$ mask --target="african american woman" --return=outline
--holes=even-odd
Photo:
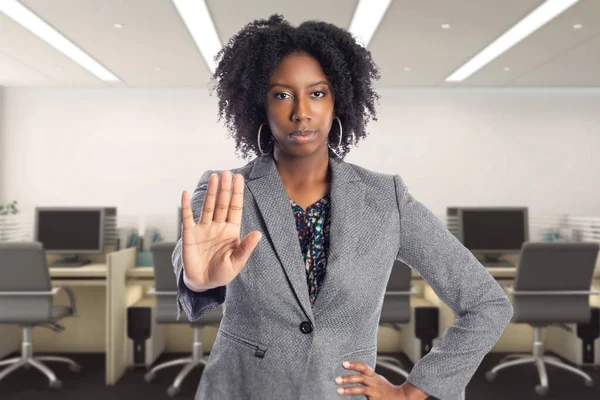
[[[254,20],[237,33],[216,56],[218,63],[213,79],[218,96],[219,120],[224,117],[239,152],[251,162],[236,170],[206,170],[191,197],[182,191],[182,237],[177,243],[172,259],[178,285],[177,318],[184,312],[192,323],[221,304],[223,313],[216,339],[202,373],[196,400],[248,399],[305,400],[346,398],[353,399],[424,399],[432,395],[442,400],[459,399],[483,358],[497,342],[514,313],[506,293],[480,263],[408,189],[401,176],[375,172],[343,161],[350,149],[367,136],[365,128],[370,118],[375,120],[377,95],[371,83],[380,76],[368,50],[357,43],[348,31],[325,22],[307,21],[295,28],[277,14],[266,20]],[[430,351],[414,365],[405,383],[396,386],[374,371],[377,354],[377,333],[384,295],[394,260],[402,260],[420,275],[457,317]]]

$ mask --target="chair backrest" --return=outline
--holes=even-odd
[[[156,295],[156,318],[157,322],[173,323],[177,321],[176,315],[177,311],[176,294],[178,289],[171,258],[176,243],[172,242],[160,242],[152,244],[151,249],[153,257],[154,281],[154,287],[157,292],[172,292],[172,295]],[[184,323],[188,318],[181,318]]]
[[[600,248],[600,244],[589,242],[525,242],[522,247],[516,274],[514,287],[515,291],[590,291],[592,282],[593,274]],[[539,325],[545,325],[553,323],[567,323],[588,322],[591,317],[591,312],[589,304],[589,294],[576,294],[570,295],[558,294],[556,295],[515,295],[513,302],[515,313],[512,322],[523,322]]]
[[[0,242],[0,293],[17,292],[49,292],[51,288],[51,281],[45,253],[42,242]],[[25,294],[8,295],[0,294],[0,323],[31,323],[48,321],[51,315],[51,309],[53,302],[53,295],[29,295]]]
[[[383,301],[382,311],[380,319],[380,323],[406,323],[410,322],[410,294],[394,294],[394,292],[409,292],[411,288],[412,270],[409,266],[399,260],[395,260],[391,272],[386,289],[386,294]]]

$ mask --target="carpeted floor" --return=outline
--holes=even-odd
[[[19,369],[0,382],[0,399],[5,400],[135,400],[171,399],[166,392],[181,367],[175,367],[161,371],[156,376],[155,380],[150,383],[144,382],[145,369],[130,370],[115,386],[105,386],[104,381],[104,354],[72,354],[67,356],[80,363],[83,369],[79,373],[71,372],[66,365],[58,363],[47,363],[63,382],[62,389],[53,389],[49,387],[47,378],[35,369]],[[486,356],[467,388],[466,400],[533,400],[537,399],[560,400],[600,400],[600,368],[584,368],[596,382],[596,386],[592,388],[584,387],[582,378],[551,366],[547,366],[550,385],[549,393],[543,397],[536,396],[533,388],[538,382],[537,373],[533,365],[518,366],[501,371],[494,383],[486,383],[484,376],[485,372],[495,365],[504,354],[491,353]],[[202,368],[197,368],[188,375],[175,399],[193,399],[197,387],[201,376]],[[392,383],[399,384],[403,383],[403,378],[378,367],[375,372],[385,376]],[[160,357],[159,362],[183,356],[179,354],[165,354]],[[404,364],[409,362],[403,355],[399,358]],[[341,399],[345,396],[337,396]]]

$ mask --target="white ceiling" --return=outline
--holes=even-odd
[[[544,0],[394,0],[368,46],[383,75],[376,87],[600,87],[600,0],[582,0],[568,10],[464,81],[457,83],[444,82],[445,78],[539,5]],[[0,12],[0,86],[13,87],[206,87],[210,77],[210,72],[171,0],[21,0],[22,3],[116,75],[122,82],[104,83]],[[358,0],[306,0],[302,1],[260,0],[205,0],[223,44],[248,22],[279,12],[295,26],[306,20],[323,20],[348,29]],[[115,23],[123,23],[124,29],[113,29]],[[583,29],[575,30],[571,26],[583,23]],[[451,29],[442,29],[441,24],[451,24]]]

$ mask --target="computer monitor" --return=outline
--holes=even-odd
[[[489,266],[515,266],[511,262],[500,259],[503,254],[516,254],[520,253],[523,243],[529,241],[528,207],[458,207],[458,238],[465,247],[475,253],[483,255],[485,264]]]
[[[71,266],[75,267],[87,264],[91,261],[77,259],[79,254],[93,254],[104,253],[104,234],[105,208],[99,207],[36,207],[35,212],[34,239],[43,244],[44,250],[48,253],[54,253],[68,256],[63,259],[53,263],[49,266]]]

